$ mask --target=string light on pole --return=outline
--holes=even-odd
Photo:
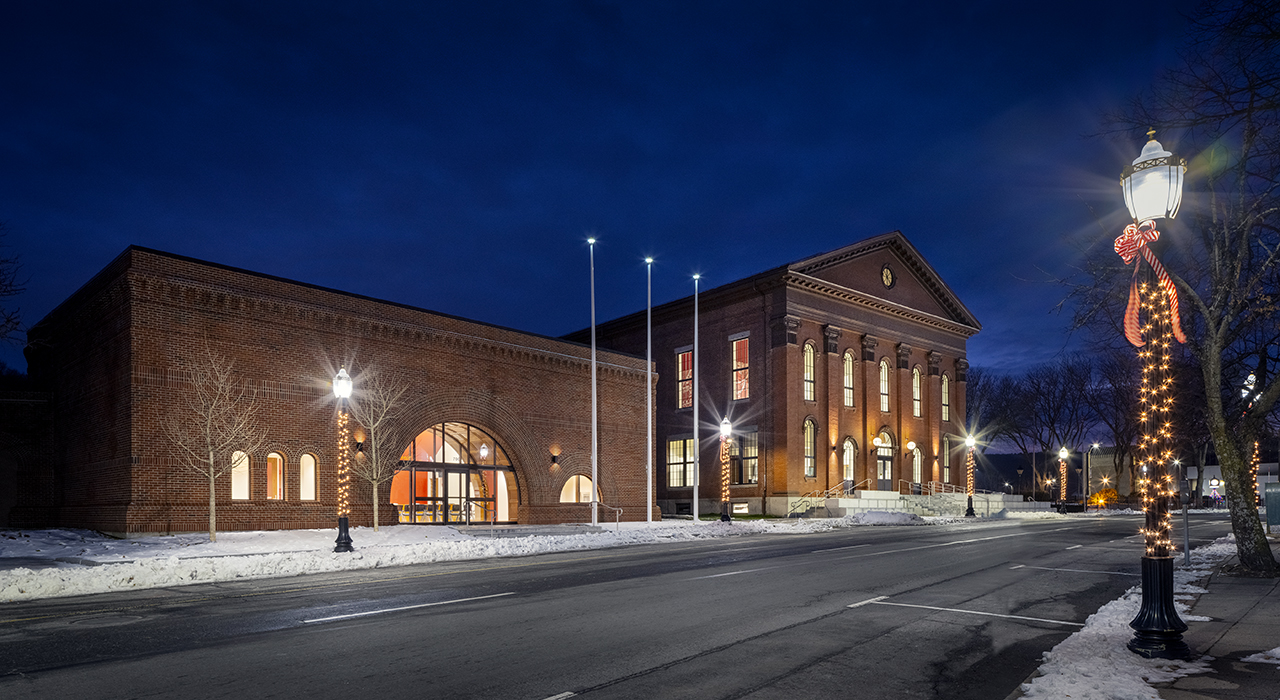
[[[720,422],[720,464],[721,470],[720,479],[721,521],[730,522],[730,468],[729,461],[732,430],[730,420],[726,417]]]
[[[348,413],[346,403],[352,394],[353,382],[344,367],[340,369],[333,381],[334,396],[338,399],[337,440],[338,489],[337,500],[338,536],[335,542],[335,552],[350,552],[354,550],[349,532],[350,496],[350,475],[349,471],[350,449],[350,434]]]
[[[1059,449],[1059,477],[1060,481],[1059,490],[1059,502],[1064,505],[1067,500],[1067,460],[1070,454],[1065,446]]]
[[[1259,482],[1260,452],[1259,454],[1259,441],[1254,440],[1253,451],[1250,466],[1251,481],[1256,499],[1261,492],[1261,486]]]
[[[966,480],[967,508],[965,513],[965,517],[977,517],[973,507],[973,498],[975,491],[975,465],[974,452],[976,444],[976,440],[972,435],[966,436],[965,443],[967,448],[966,467]]]

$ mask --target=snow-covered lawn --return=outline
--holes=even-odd
[[[208,582],[275,577],[435,562],[524,555],[754,534],[819,532],[848,527],[882,525],[923,525],[962,522],[954,518],[923,518],[907,513],[871,512],[835,519],[777,520],[746,520],[727,523],[674,520],[651,523],[605,524],[606,532],[492,538],[461,533],[450,527],[388,526],[375,533],[371,528],[354,528],[355,553],[333,553],[334,529],[218,533],[218,542],[210,543],[206,535],[195,534],[116,540],[84,530],[0,531],[0,602],[4,602]]]
[[[1148,684],[1172,681],[1184,676],[1211,671],[1208,657],[1188,662],[1144,659],[1129,651],[1126,646],[1134,634],[1128,623],[1136,617],[1141,604],[1141,587],[1136,585],[1118,599],[1105,605],[1087,619],[1083,628],[1044,654],[1045,661],[1038,676],[1023,686],[1023,697],[1083,700],[1160,700],[1157,691]],[[1205,621],[1209,619],[1189,614],[1186,602],[1207,591],[1194,584],[1207,578],[1216,566],[1237,552],[1232,535],[1191,551],[1192,566],[1175,568],[1175,604],[1183,621]]]

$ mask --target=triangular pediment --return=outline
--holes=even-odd
[[[979,322],[910,242],[900,232],[894,231],[787,265],[788,272],[797,273],[901,307],[977,329],[981,327]]]

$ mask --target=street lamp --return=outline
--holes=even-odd
[[[1122,172],[1121,181],[1125,201],[1133,220],[1115,241],[1114,248],[1125,264],[1135,264],[1123,326],[1126,339],[1137,348],[1143,367],[1140,391],[1141,435],[1139,453],[1144,472],[1140,483],[1143,500],[1145,552],[1142,561],[1142,606],[1130,626],[1136,631],[1127,646],[1131,651],[1147,658],[1186,659],[1191,653],[1181,635],[1187,628],[1174,607],[1170,501],[1177,494],[1168,468],[1172,459],[1172,386],[1170,348],[1173,340],[1187,342],[1180,323],[1177,288],[1151,247],[1161,237],[1154,220],[1174,218],[1179,210],[1186,163],[1156,141],[1152,129],[1141,154]],[[1145,270],[1138,257],[1148,262]]]
[[[1060,480],[1059,497],[1059,501],[1064,508],[1068,497],[1067,492],[1067,461],[1069,457],[1069,452],[1065,446],[1058,451],[1059,461],[1059,474]]]
[[[350,432],[348,425],[347,402],[352,395],[353,381],[345,369],[341,367],[333,382],[333,392],[338,401],[339,412],[337,425],[338,429],[337,457],[338,465],[338,499],[337,504],[338,526],[338,534],[335,544],[334,552],[350,552],[354,550],[349,531],[349,515],[350,511],[349,490],[350,486],[349,463]]]
[[[1091,483],[1091,456],[1094,451],[1100,448],[1099,443],[1094,442],[1086,453],[1085,458],[1083,495],[1085,503],[1085,507],[1087,511],[1088,500]]]
[[[729,487],[730,481],[729,458],[731,439],[731,423],[726,416],[720,423],[720,459],[721,477],[720,489],[721,511],[720,521],[730,522],[730,492]]]
[[[975,492],[974,477],[974,451],[976,443],[976,439],[971,435],[966,437],[965,442],[967,448],[966,471],[966,482],[967,506],[964,517],[977,517],[973,507],[973,497]]]

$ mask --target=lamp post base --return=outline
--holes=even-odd
[[[1187,624],[1181,620],[1174,605],[1173,584],[1173,556],[1149,557],[1144,556],[1141,561],[1142,581],[1142,604],[1138,614],[1129,626],[1135,630],[1134,636],[1127,645],[1132,652],[1146,658],[1175,659],[1189,659],[1192,651],[1182,639],[1182,633],[1188,629]]]
[[[721,501],[721,512],[720,521],[725,522],[731,522],[730,511],[730,504],[726,501]]]
[[[352,540],[349,533],[349,524],[347,516],[341,516],[338,521],[338,536],[335,542],[334,552],[350,552],[354,551]]]
[[[967,500],[967,508],[964,517],[977,517],[973,507],[973,497],[970,495]]]

